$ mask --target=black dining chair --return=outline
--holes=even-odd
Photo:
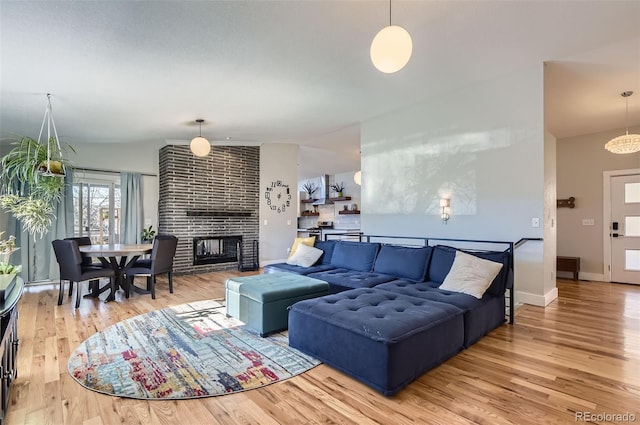
[[[155,288],[156,276],[162,274],[166,273],[168,277],[169,288],[169,292],[173,294],[173,284],[172,280],[173,264],[178,241],[177,237],[170,235],[157,235],[154,240],[151,254],[149,259],[139,259],[131,266],[123,271],[126,275],[126,291],[128,295],[132,289],[140,293],[151,293],[153,299],[155,299]],[[146,291],[134,286],[134,276],[143,275],[147,276],[147,287]]]
[[[112,294],[115,292],[115,273],[113,269],[102,267],[96,267],[92,265],[83,265],[83,258],[79,250],[79,246],[77,240],[53,240],[52,244],[59,267],[60,271],[60,285],[59,290],[58,305],[62,304],[64,292],[64,286],[63,281],[68,280],[71,288],[74,282],[78,282],[76,293],[76,301],[75,308],[79,307],[81,296],[81,289],[80,282],[93,280],[104,277],[109,277]]]
[[[101,268],[106,267],[111,268],[111,266],[103,264],[104,263],[94,261],[92,257],[86,256],[82,256],[82,266],[85,267],[89,267],[89,266]],[[78,246],[83,246],[92,245],[91,237],[87,236],[83,236],[81,237],[73,237],[65,238],[65,240],[74,240],[78,242]],[[99,285],[99,280],[91,280],[90,283],[90,289],[95,285]],[[69,287],[69,296],[73,295],[72,294],[73,288],[73,282],[70,282]]]

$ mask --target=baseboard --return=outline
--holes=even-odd
[[[284,263],[288,260],[285,258],[286,259],[281,259],[262,261],[260,263],[260,267],[263,267],[271,264]]]
[[[604,282],[604,274],[593,273],[583,272],[579,272],[579,278],[580,280],[593,281],[597,281]]]
[[[553,301],[558,297],[558,291],[556,287],[551,290],[544,295],[540,295],[517,291],[516,292],[516,297],[517,303],[523,303],[538,306],[544,307]]]

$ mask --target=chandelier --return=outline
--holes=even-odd
[[[633,93],[633,91],[626,91],[620,94],[626,99],[626,134],[616,137],[605,144],[605,149],[616,154],[628,154],[640,151],[640,135],[636,134],[629,134],[628,104],[628,99]]]

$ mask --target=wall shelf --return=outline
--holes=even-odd
[[[344,196],[340,197],[330,198],[329,199],[334,202],[339,201],[350,201],[352,198],[349,196]]]
[[[360,210],[350,211],[352,210],[342,210],[338,212],[338,213],[342,215],[358,215],[360,214]]]
[[[321,214],[318,212],[311,212],[303,211],[302,213],[301,211],[301,216],[318,216]]]
[[[308,203],[312,203],[317,201],[317,199],[313,198],[315,199],[303,199],[299,201],[304,204]]]

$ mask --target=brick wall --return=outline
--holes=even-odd
[[[244,265],[250,265],[253,241],[258,239],[259,225],[259,178],[260,148],[252,146],[213,146],[210,154],[204,158],[195,157],[190,151],[188,146],[171,145],[161,148],[159,156],[159,220],[158,227],[159,233],[175,235],[179,239],[174,265],[175,274],[195,273],[236,268],[238,262],[193,266],[193,248],[192,241],[193,237],[242,235],[245,255]]]

